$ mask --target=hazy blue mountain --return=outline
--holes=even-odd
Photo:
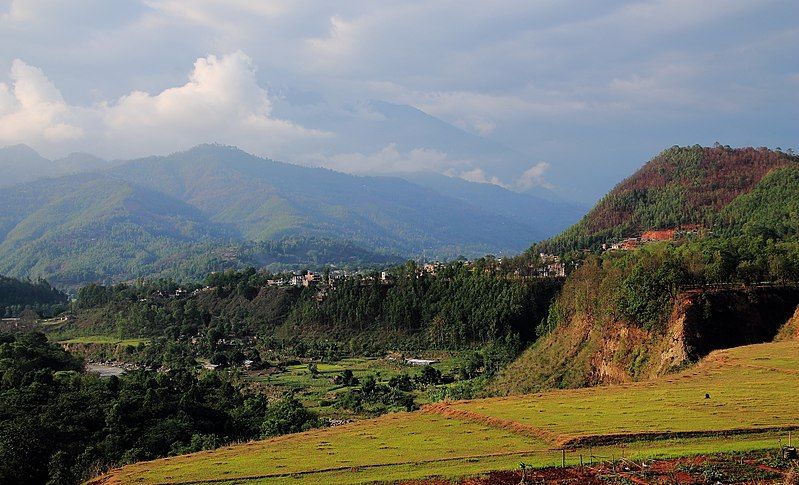
[[[481,168],[491,176],[497,176],[506,183],[513,183],[528,169],[540,161],[497,142],[462,129],[412,106],[376,100],[363,101],[354,105],[341,107],[318,103],[306,103],[292,97],[276,105],[277,113],[304,125],[336,133],[331,137],[325,137],[316,142],[313,149],[328,156],[344,153],[376,154],[392,143],[403,156],[415,149],[434,150],[445,154],[448,159],[469,161],[473,164],[470,168]],[[547,199],[557,200],[562,198],[562,190],[536,186],[526,189],[528,193]]]
[[[340,238],[355,241],[366,247],[408,255],[425,253],[434,256],[478,255],[488,252],[519,251],[545,234],[531,224],[523,223],[395,177],[367,177],[350,175],[325,169],[304,167],[260,158],[231,147],[203,145],[185,152],[130,161],[111,170],[109,174],[176,197],[202,211],[212,221],[227,226],[249,240],[267,240],[296,235]]]
[[[6,187],[47,177],[54,177],[62,175],[89,172],[108,168],[111,164],[93,155],[82,153],[74,153],[56,160],[50,160],[42,156],[32,148],[23,144],[0,147],[0,187]]]
[[[100,174],[86,174],[47,179],[0,190],[0,273],[17,276],[46,276],[60,283],[123,279],[150,273],[153,265],[166,258],[189,254],[194,244],[228,240],[230,235],[208,221],[200,211],[178,200],[157,192]]]
[[[0,273],[20,277],[43,277],[61,287],[72,287],[94,281],[111,282],[128,280],[138,277],[166,276],[178,279],[201,278],[211,271],[248,266],[267,267],[275,270],[332,264],[354,265],[396,263],[401,259],[387,255],[379,255],[346,241],[305,238],[285,238],[278,241],[256,242],[243,241],[236,231],[211,221],[198,209],[172,197],[102,173],[93,173],[45,179],[0,190]]]
[[[111,165],[111,163],[93,155],[86,153],[73,153],[62,158],[54,160],[55,165],[61,174],[71,174],[95,171],[107,168]]]
[[[561,201],[554,201],[526,193],[515,192],[493,184],[470,182],[460,178],[447,176],[431,172],[400,173],[398,176],[418,185],[429,188],[443,195],[454,198],[508,218],[522,224],[533,226],[547,238],[558,234],[578,221],[587,212],[588,208],[576,203]]]
[[[61,285],[72,286],[90,281],[120,281],[142,276],[190,277],[214,270],[247,265],[279,267],[346,263],[352,265],[396,262],[408,257],[446,258],[519,252],[577,219],[581,209],[492,186],[431,174],[405,175],[414,182],[402,178],[354,176],[326,169],[305,167],[259,158],[230,146],[202,145],[184,152],[111,164],[83,153],[50,162],[23,145],[3,150],[8,167],[15,163],[36,167],[26,176],[40,179],[0,189],[0,273],[23,277],[46,277]],[[58,172],[86,172],[55,176]],[[19,166],[8,173],[20,174]]]
[[[25,145],[20,144],[0,148],[0,187],[5,187],[25,182],[34,180],[41,177],[52,176],[56,174],[56,168],[53,162],[39,155],[35,150]]]

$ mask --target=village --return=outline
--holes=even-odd
[[[672,228],[657,230],[651,230],[643,232],[639,237],[629,237],[615,242],[602,244],[602,251],[632,250],[640,248],[644,244],[655,242],[673,241],[691,237],[705,235],[708,231],[700,225],[683,225],[676,228]]]

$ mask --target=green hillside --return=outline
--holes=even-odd
[[[298,235],[349,239],[367,248],[409,255],[425,252],[432,256],[480,255],[498,251],[518,251],[545,234],[535,227],[536,221],[521,224],[511,219],[397,178],[353,176],[325,169],[298,166],[256,157],[234,148],[214,145],[202,145],[182,153],[131,161],[110,172],[115,176],[178,198],[202,211],[211,221],[234,228],[245,239],[258,241]]]
[[[75,287],[87,282],[123,281],[146,276],[162,276],[180,279],[204,277],[207,273],[232,267],[259,266],[383,263],[395,260],[374,254],[350,243],[308,238],[297,238],[258,243],[242,241],[235,230],[211,221],[197,209],[175,198],[104,174],[97,173],[41,180],[3,190],[0,194],[0,272],[12,276],[44,278],[59,286]]]
[[[35,282],[18,280],[0,275],[0,318],[17,317],[27,308],[46,315],[51,313],[67,303],[67,295],[52,287],[48,282],[41,280]]]
[[[6,170],[10,184],[0,195],[0,270],[12,276],[49,278],[54,284],[73,287],[90,282],[108,282],[164,276],[180,279],[199,279],[209,272],[252,265],[280,269],[331,264],[344,265],[393,263],[410,257],[441,258],[472,257],[518,251],[576,219],[579,210],[497,187],[436,176],[421,185],[396,177],[360,177],[319,168],[297,166],[252,156],[234,147],[202,145],[184,152],[111,164],[86,154],[75,154],[51,162],[24,145],[0,149],[0,172]]]
[[[574,253],[573,269],[539,333],[546,334],[522,354],[493,384],[497,393],[519,393],[554,387],[575,387],[646,379],[691,363],[714,349],[765,341],[775,336],[775,322],[783,322],[799,303],[796,284],[799,278],[799,169],[795,157],[765,150],[715,148],[668,149],[611,192],[577,225],[540,247],[555,250],[579,249],[624,236],[636,236],[644,229],[673,227],[688,223],[705,225],[706,232],[670,241],[642,243],[636,250]]]
[[[28,275],[53,278],[54,283],[68,285],[83,281],[129,278],[146,274],[148,268],[153,269],[164,259],[190,254],[192,244],[221,240],[227,236],[207,221],[196,209],[167,196],[104,176],[84,175],[35,182],[18,189],[8,189],[0,193],[0,203],[4,207],[0,249],[0,272],[13,275]]]
[[[630,177],[620,183],[596,204],[592,210],[578,223],[554,238],[540,244],[538,248],[544,251],[561,253],[584,248],[598,249],[602,244],[627,237],[637,237],[645,230],[675,228],[684,225],[700,225],[709,229],[724,221],[719,216],[720,211],[737,197],[750,191],[770,171],[780,167],[797,165],[799,157],[763,148],[732,148],[720,146],[710,148],[697,146],[689,147],[672,147],[660,153]]]

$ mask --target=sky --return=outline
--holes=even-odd
[[[795,0],[513,1],[331,1],[91,0],[0,0],[0,146],[26,143],[50,158],[81,151],[116,159],[169,153],[207,142],[230,143],[259,156],[367,174],[429,170],[517,190],[546,189],[571,199],[590,203],[661,150],[673,145],[765,146],[797,149],[799,130],[799,5]],[[386,111],[397,105],[414,107],[417,111]]]

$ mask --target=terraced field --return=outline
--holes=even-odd
[[[381,418],[184,456],[131,465],[99,478],[94,483],[188,484],[193,483],[358,483],[432,477],[455,477],[517,467],[520,461],[539,467],[561,464],[564,447],[568,463],[624,457],[632,459],[773,448],[786,431],[799,426],[799,346],[796,341],[750,346],[716,352],[692,369],[662,379],[628,385],[557,391],[521,396],[435,404],[425,407],[421,412],[392,414]]]

